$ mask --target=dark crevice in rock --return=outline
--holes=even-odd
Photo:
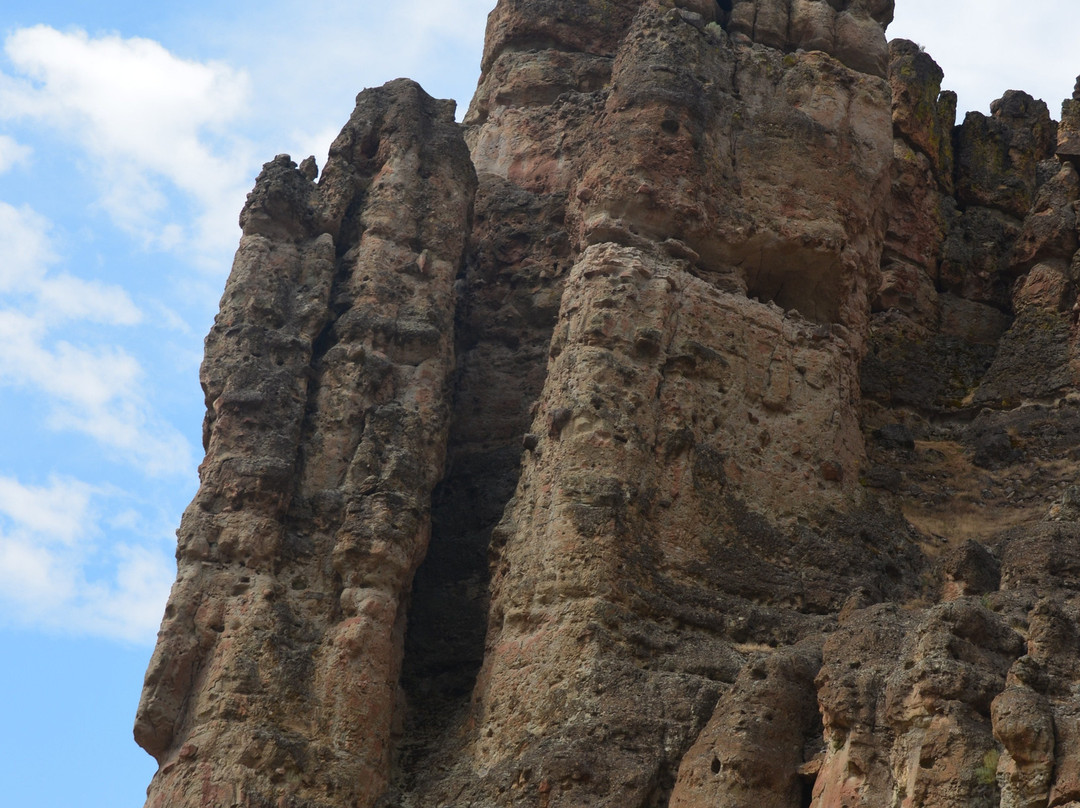
[[[717,20],[721,27],[727,30],[733,8],[733,0],[715,0],[718,8]]]
[[[785,311],[796,310],[805,318],[823,324],[839,322],[839,305],[841,300],[840,275],[833,256],[808,252],[796,258],[790,255],[763,256],[753,269],[742,268],[747,286],[747,296],[763,303],[774,303]]]
[[[564,224],[566,194],[537,196],[491,176],[484,178],[474,211],[474,226],[483,234],[458,276],[459,302],[455,317],[457,369],[453,381],[453,414],[445,475],[432,494],[431,537],[426,558],[416,572],[411,593],[401,683],[407,702],[404,731],[399,743],[394,786],[406,792],[431,786],[435,761],[444,761],[458,742],[484,652],[488,623],[491,535],[515,492],[520,472],[523,435],[527,432],[558,313],[562,277],[569,261]],[[511,300],[520,317],[509,323],[498,314]]]
[[[432,495],[432,530],[428,552],[413,581],[401,682],[408,701],[408,714],[401,768],[436,750],[442,734],[467,705],[483,658],[488,615],[488,545],[491,534],[515,488],[518,475],[519,450],[510,448],[458,457]]]
[[[690,808],[703,804],[808,806],[839,803],[856,790],[875,803],[976,804],[996,781],[1014,804],[1045,804],[1077,786],[1074,716],[1080,496],[1072,484],[1080,449],[1075,336],[1077,178],[1050,159],[1054,131],[1044,107],[1015,92],[957,129],[936,66],[911,43],[893,47],[892,99],[878,73],[891,0],[626,2],[500,0],[466,151],[450,109],[405,81],[363,95],[317,186],[285,156],[269,164],[244,215],[245,237],[202,372],[210,416],[203,488],[180,528],[180,575],[141,706],[137,737],[162,761],[150,807],[278,802],[297,808],[456,806],[594,808]],[[1035,749],[1059,796],[1008,765],[1059,731],[1059,752]]]

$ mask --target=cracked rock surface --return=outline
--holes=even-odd
[[[278,808],[583,808],[1080,806],[1080,393],[1077,386],[1079,100],[1067,100],[1059,127],[1046,104],[1016,90],[956,125],[956,100],[934,60],[911,42],[885,40],[892,0],[500,0],[489,18],[479,87],[464,119],[405,79],[362,93],[324,168],[281,155],[265,165],[241,215],[242,238],[200,374],[207,405],[201,485],[178,530],[178,571],[137,713],[135,738],[158,762],[148,806]]]

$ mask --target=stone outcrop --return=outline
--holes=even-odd
[[[200,491],[180,522],[178,571],[136,719],[135,737],[160,763],[148,805],[272,805],[283,795],[301,805],[370,805],[387,787],[409,583],[429,541],[431,491],[442,475],[448,428],[455,284],[468,230],[475,177],[449,102],[433,101],[416,84],[403,80],[361,95],[349,124],[334,143],[320,183],[283,155],[265,166],[241,216],[243,238],[207,347],[201,377],[207,403]]]
[[[1080,446],[1077,348],[1077,100],[1066,102],[1060,127],[1045,104],[1016,91],[959,124],[940,68],[912,42],[885,42],[892,0],[500,0],[489,19],[480,83],[463,123],[406,79],[363,92],[324,169],[282,155],[265,166],[241,215],[243,238],[206,350],[202,379],[207,405],[200,489],[179,527],[178,572],[137,714],[135,737],[159,762],[147,805],[408,808],[415,806],[776,806],[1066,806],[1080,803],[1080,600],[1080,495],[1073,486]]]

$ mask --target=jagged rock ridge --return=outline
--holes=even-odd
[[[1075,324],[1080,100],[1067,101],[1060,126],[1043,103],[1015,91],[955,126],[955,96],[941,92],[942,71],[912,43],[885,40],[892,0],[501,0],[490,17],[479,88],[461,127],[452,109],[404,79],[362,94],[323,171],[281,156],[265,166],[241,216],[243,236],[202,366],[207,408],[202,486],[179,527],[178,572],[138,712],[135,737],[159,762],[147,805],[338,806],[1063,806],[1080,804],[1079,659],[1080,496],[1072,486],[1080,450]]]

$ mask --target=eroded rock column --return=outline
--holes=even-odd
[[[867,74],[824,52],[798,52],[732,36],[700,4],[643,2],[613,47],[611,26],[600,29],[610,54],[578,55],[586,47],[554,22],[528,41],[531,64],[574,66],[609,59],[610,80],[568,114],[585,87],[577,82],[546,94],[535,84],[510,85],[505,94],[485,92],[487,115],[471,135],[476,163],[516,184],[539,189],[570,180],[566,220],[574,264],[565,283],[544,382],[528,434],[520,483],[492,540],[493,574],[488,646],[477,684],[468,746],[430,799],[468,804],[653,805],[669,799],[682,758],[740,668],[761,649],[795,642],[841,604],[856,584],[879,593],[901,589],[918,562],[904,530],[883,513],[825,529],[829,505],[851,512],[861,508],[857,471],[863,456],[857,378],[868,313],[868,289],[875,283],[884,231],[892,142],[888,85],[879,70]],[[574,163],[556,147],[539,159],[526,136],[558,121],[541,111],[565,110],[569,124],[591,118],[590,138],[582,147],[567,126]],[[860,8],[874,27],[884,53],[882,25]],[[501,132],[494,119],[522,124]],[[795,512],[818,514],[801,526]],[[505,47],[498,58],[525,57]]]
[[[454,282],[462,261],[476,180],[450,102],[432,100],[414,83],[402,80],[362,93],[317,185],[313,160],[297,167],[284,155],[265,165],[240,219],[244,234],[207,348],[201,376],[207,403],[201,486],[179,529],[178,575],[147,676],[136,724],[136,738],[161,764],[148,793],[150,806],[229,805],[370,806],[386,787],[395,720],[400,720],[398,683],[407,600],[412,577],[427,548],[431,490],[442,475],[453,365]]]

